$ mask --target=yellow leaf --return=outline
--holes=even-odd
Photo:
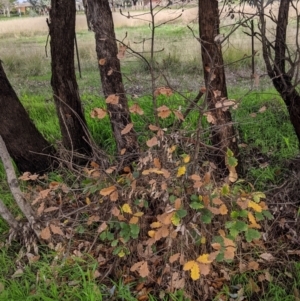
[[[167,150],[169,151],[167,152],[172,153],[176,150],[177,147],[178,146],[174,145]]]
[[[197,258],[197,261],[204,264],[208,264],[212,262],[212,261],[207,258],[209,258],[209,254],[204,254],[200,256]]]
[[[248,212],[248,218],[251,224],[250,226],[251,228],[260,229],[261,227],[257,222],[254,216],[251,212]]]
[[[125,253],[122,249],[118,254],[119,257],[121,258],[125,256]]]
[[[139,217],[143,216],[145,214],[142,212],[138,212],[134,214],[134,216]]]
[[[163,225],[159,222],[155,222],[151,223],[150,227],[153,229],[155,228],[159,228]]]
[[[123,212],[132,214],[132,211],[130,205],[126,203],[126,205],[125,203],[122,207]]]
[[[185,163],[189,163],[190,161],[190,155],[185,155],[183,159],[184,164]]]
[[[173,224],[173,225],[178,226],[180,223],[180,219],[177,214],[173,214],[171,218],[171,220]]]
[[[111,193],[117,189],[114,185],[112,186],[110,186],[106,188],[103,188],[100,192],[101,195],[104,196],[110,195]]]
[[[180,168],[179,166],[177,173],[177,177],[181,177],[179,176],[185,175],[186,171],[186,166],[181,166]]]
[[[89,197],[86,197],[86,204],[89,205],[91,204],[91,201]]]
[[[155,232],[157,231],[151,230],[149,231],[148,232],[148,236],[152,238],[155,236]]]
[[[194,265],[197,264],[196,261],[192,260],[187,262],[186,262],[183,267],[183,270],[186,271],[191,270]]]
[[[252,201],[249,201],[248,203],[248,207],[251,208],[252,208],[257,212],[262,212],[262,207],[258,204]]]
[[[196,263],[195,263],[192,268],[191,271],[191,277],[193,281],[194,279],[194,281],[199,279],[200,277],[200,272],[199,265]]]
[[[202,244],[206,244],[206,237],[202,236],[204,237],[201,237],[200,242]]]

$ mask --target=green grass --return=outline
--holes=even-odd
[[[59,300],[66,301],[89,301],[116,300],[137,301],[132,292],[137,283],[123,284],[121,280],[117,283],[111,281],[105,280],[106,285],[100,283],[101,277],[101,273],[97,272],[99,266],[96,260],[90,257],[82,258],[78,258],[71,256],[65,259],[60,259],[60,253],[41,253],[40,259],[24,265],[20,269],[14,262],[16,254],[3,247],[0,251],[0,265],[1,269],[0,280],[0,300],[11,301],[19,300],[22,301],[55,301]],[[188,299],[184,298],[183,293],[180,291],[174,294],[166,294],[164,298],[158,300],[188,301]],[[158,299],[150,295],[150,300],[154,301]],[[19,270],[19,275],[15,272]]]

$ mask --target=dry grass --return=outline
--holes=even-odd
[[[8,37],[14,35],[17,39],[19,35],[26,36],[33,36],[39,34],[48,32],[48,28],[46,22],[46,16],[38,16],[40,17],[26,18],[16,18],[9,20],[1,22],[0,31],[0,36]],[[191,22],[197,18],[198,8],[192,8],[184,11],[178,10],[165,10],[161,12],[157,15],[156,20],[159,24],[175,18],[182,14],[182,17],[176,22],[180,22],[182,24],[187,24]],[[138,26],[147,25],[150,21],[150,15],[141,16],[140,19],[127,18],[123,16],[118,12],[114,12],[113,15],[115,27],[134,27]],[[82,13],[77,16],[76,26],[76,30],[79,31],[87,30],[86,17]],[[131,16],[141,14],[138,12],[130,12]]]

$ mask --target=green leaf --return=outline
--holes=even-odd
[[[114,240],[114,234],[110,232],[107,232],[107,239],[110,241]]]
[[[228,160],[228,165],[232,167],[236,167],[238,164],[238,160],[234,157],[229,157]]]
[[[130,226],[131,234],[138,235],[140,231],[140,229],[139,225],[135,224],[130,224]]]
[[[139,177],[140,173],[138,171],[134,171],[132,174],[135,179],[137,179]]]
[[[249,230],[245,232],[245,237],[248,243],[249,242],[250,242],[254,240],[255,239],[259,239],[261,236],[261,234],[258,230],[254,229],[250,229],[252,228],[248,229]]]
[[[176,213],[180,219],[185,217],[187,214],[187,210],[183,209],[180,209],[176,211]]]
[[[270,220],[274,219],[273,215],[267,210],[263,210],[262,212],[265,217]]]
[[[264,220],[264,214],[263,216],[262,212],[255,212],[255,217],[257,221],[261,221]]]
[[[200,212],[202,213],[200,218],[203,223],[207,224],[211,223],[211,221],[213,217],[213,213],[207,209],[205,209]]]
[[[199,199],[197,195],[193,194],[192,196],[191,194],[190,200],[194,202],[200,201],[199,200]]]
[[[173,203],[174,203],[177,198],[176,196],[172,195],[169,197],[170,202]]]
[[[248,228],[248,224],[244,223],[246,222],[240,221],[236,221],[234,227],[234,229],[238,230],[239,232],[244,231],[246,231]]]
[[[201,209],[204,208],[204,204],[201,203],[196,201],[197,202],[192,202],[190,205],[191,208],[197,210],[197,209]]]
[[[229,194],[230,192],[230,188],[228,184],[224,184],[221,189],[221,195],[225,196]]]
[[[99,237],[100,237],[100,240],[105,241],[107,238],[107,231],[105,231],[101,233]]]
[[[236,229],[235,228],[231,228],[230,231],[230,235],[234,240],[240,232]]]
[[[229,221],[225,223],[225,227],[226,229],[230,229],[235,225],[235,221]]]
[[[113,250],[113,255],[117,255],[122,249],[124,247],[120,246],[116,248]]]
[[[224,260],[224,254],[225,253],[221,252],[216,256],[216,259],[214,259],[218,262],[220,262]]]
[[[245,218],[247,218],[248,214],[248,211],[246,210],[241,210],[240,212],[239,210],[240,217]]]
[[[117,246],[118,242],[118,240],[113,240],[111,243],[112,248],[113,247]]]
[[[231,151],[232,150],[228,148],[226,153],[227,157],[233,157],[234,155],[235,154]]]
[[[230,218],[237,219],[240,215],[238,211],[232,211],[230,215],[232,217]]]
[[[264,193],[260,192],[256,192],[252,193],[253,200],[257,203],[259,203],[261,198],[266,198],[266,195]]]

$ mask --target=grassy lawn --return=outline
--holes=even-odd
[[[153,300],[177,301],[200,300],[196,295],[192,296],[179,289],[169,293],[166,286],[162,289],[144,287],[141,277],[130,280],[129,271],[121,270],[123,258],[105,264],[105,270],[101,265],[101,258],[82,246],[96,229],[89,225],[81,225],[79,221],[89,218],[81,214],[75,231],[80,239],[76,241],[70,240],[69,246],[57,246],[51,250],[46,246],[41,247],[39,257],[23,250],[24,256],[20,255],[20,247],[16,242],[9,248],[5,246],[8,230],[7,225],[0,218],[0,300],[54,300]],[[240,159],[243,164],[242,175],[234,189],[247,193],[254,191],[268,192],[288,181],[291,173],[289,162],[299,154],[299,146],[284,103],[273,88],[269,79],[263,77],[257,87],[250,78],[251,68],[250,59],[240,60],[245,54],[249,55],[250,43],[237,32],[234,37],[234,43],[224,49],[229,99],[234,99],[239,107],[231,111],[234,124],[239,133]],[[49,44],[46,48],[47,33],[42,30],[23,36],[16,32],[14,36],[2,33],[0,29],[0,59],[11,83],[32,120],[46,139],[55,145],[59,145],[61,137],[50,84],[51,74],[50,69]],[[162,26],[156,30],[156,59],[157,87],[166,85],[165,76],[174,92],[170,97],[158,96],[158,106],[165,105],[172,109],[180,109],[183,113],[204,83],[199,44],[185,24],[176,23]],[[215,275],[216,281],[210,284],[218,293],[213,300],[264,300],[286,301],[299,299],[300,281],[300,267],[295,254],[284,259],[284,264],[258,261],[261,268],[241,269],[238,260],[222,263],[222,274]],[[94,140],[109,154],[114,154],[116,148],[108,116],[100,120],[90,117],[93,108],[105,108],[105,101],[102,95],[93,34],[79,27],[77,36],[82,74],[81,79],[76,66],[79,89],[89,129]],[[154,120],[150,76],[146,64],[128,51],[121,63],[124,82],[130,106],[136,103],[143,109],[145,115],[133,115],[132,119],[142,150],[147,150],[146,142],[152,134],[148,127]],[[98,179],[83,179],[66,170],[59,170],[48,175],[48,183],[65,183],[75,191],[74,197],[66,193],[64,202],[86,204],[90,198],[99,198],[99,190],[106,186]],[[145,26],[116,28],[116,35],[119,40],[126,38],[126,43],[149,58],[149,28]],[[209,125],[204,114],[206,107],[202,99],[197,106],[187,117],[179,130],[191,139],[197,134],[197,127],[201,124],[203,142],[209,144]],[[266,249],[265,253],[284,254],[287,247],[291,248],[284,239],[287,235],[280,233],[280,238],[262,242]],[[0,164],[0,198],[18,216],[19,212],[15,207],[7,185],[4,169]],[[160,127],[165,129],[168,139],[173,139],[170,126],[177,119],[172,115],[160,121]],[[250,249],[244,252],[249,263],[260,258],[256,250],[258,246],[253,242]],[[256,67],[264,74],[264,68],[261,56],[256,56]],[[119,278],[112,280],[105,276],[115,267]],[[187,142],[177,154],[177,161],[187,154],[182,150],[188,150]],[[196,238],[197,250],[205,249],[205,241]],[[23,190],[29,193],[34,189],[33,184],[23,183]],[[276,228],[279,223],[271,221],[264,225],[265,229]],[[126,190],[126,181],[121,177],[116,180]],[[192,22],[190,26],[197,36],[198,25]],[[41,191],[47,184],[41,181],[37,185]],[[299,204],[295,203],[293,209],[297,217]],[[172,187],[170,195],[175,198],[176,193],[172,194],[178,187]],[[121,230],[116,227],[108,234],[115,235],[114,231]],[[103,246],[106,238],[96,242]],[[272,204],[277,201],[270,196]],[[182,245],[188,252],[188,246]],[[141,298],[148,294],[148,299]],[[188,292],[193,291],[189,285]],[[231,63],[238,60],[237,64]]]

